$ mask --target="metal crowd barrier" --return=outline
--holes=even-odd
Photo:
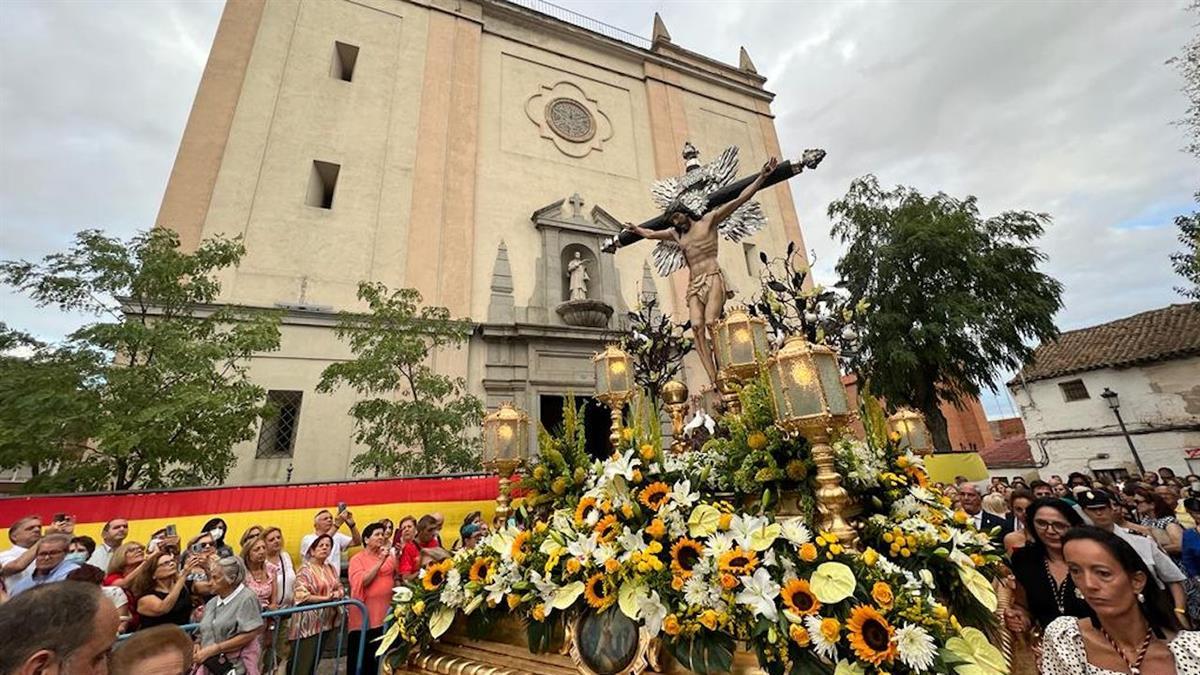
[[[345,599],[337,601],[304,605],[266,611],[261,613],[268,626],[269,634],[263,635],[260,659],[260,675],[274,675],[281,664],[286,663],[285,675],[338,675],[343,672],[342,667],[346,662],[349,635],[347,618],[351,607],[360,612],[366,624],[367,610],[365,604],[356,599]],[[286,639],[290,617],[308,612],[323,611],[330,608],[337,608],[339,613],[335,627],[331,630],[336,632],[336,641],[332,646],[333,656],[328,655],[331,645],[325,641],[326,632],[316,634],[312,663],[301,664],[295,656],[300,643],[311,638]],[[361,671],[367,644],[365,629],[357,645],[353,671],[346,670],[347,675],[354,675]],[[191,636],[199,630],[199,624],[188,624],[180,627]],[[319,669],[323,661],[333,664],[333,670]],[[118,636],[118,645],[133,634],[129,633]],[[286,650],[279,648],[286,645]]]

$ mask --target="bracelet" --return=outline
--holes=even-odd
[[[1175,614],[1185,615],[1187,614],[1187,610],[1183,608],[1176,607],[1174,610]]]

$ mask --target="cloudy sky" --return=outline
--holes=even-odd
[[[1164,61],[1178,53],[1195,27],[1184,0],[1133,2],[835,2],[558,0],[564,6],[636,34],[649,36],[654,11],[661,13],[676,44],[734,64],[743,44],[777,96],[773,107],[785,155],[820,146],[830,153],[818,172],[805,175],[793,188],[808,244],[816,251],[818,280],[831,282],[839,248],[829,237],[825,205],[844,194],[852,178],[874,172],[883,183],[978,197],[984,214],[1017,208],[1048,212],[1055,221],[1040,244],[1050,257],[1045,269],[1066,286],[1059,326],[1066,331],[1177,302],[1168,256],[1176,247],[1171,217],[1188,209],[1200,181],[1200,166],[1181,150],[1184,130],[1170,124],[1185,113],[1179,77]],[[152,225],[223,4],[207,0],[0,2],[0,259],[36,258],[63,247],[74,231],[95,226],[123,236]],[[0,319],[47,339],[59,338],[79,324],[81,318],[38,309],[6,290],[0,290]],[[984,401],[992,415],[1012,412],[1006,401],[989,397]]]

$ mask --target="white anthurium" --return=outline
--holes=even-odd
[[[485,597],[481,594],[473,597],[463,609],[465,615],[471,615],[482,603]]]
[[[783,537],[794,546],[798,547],[812,540],[812,534],[810,529],[804,524],[800,518],[790,518],[781,522],[781,532]]]
[[[729,531],[741,548],[756,551],[763,551],[770,547],[781,534],[781,526],[777,523],[771,523],[768,518],[745,515],[733,515]]]
[[[652,637],[657,636],[661,631],[663,622],[668,613],[666,608],[662,603],[656,590],[652,591],[649,596],[640,596],[638,600],[638,613],[643,622],[648,633]]]
[[[551,518],[551,527],[556,531],[566,535],[569,540],[575,533],[573,518],[570,512],[566,510],[560,510],[554,512]]]
[[[508,529],[504,529],[496,532],[491,535],[487,541],[487,546],[497,552],[504,561],[512,560],[512,545],[516,532]]]
[[[739,578],[743,586],[743,590],[735,597],[735,601],[752,609],[757,616],[763,616],[774,622],[778,619],[778,613],[775,601],[779,594],[781,587],[772,578],[769,570],[764,567],[759,567],[752,576],[744,576]]]
[[[392,599],[393,603],[406,603],[411,601],[413,596],[413,591],[408,586],[397,586],[393,588],[393,597]]]
[[[565,610],[572,606],[583,592],[585,587],[583,581],[576,581],[568,584],[557,590],[552,601],[548,604],[547,614],[552,609]]]
[[[959,567],[967,569],[975,569],[975,563],[971,558],[956,547],[949,553],[949,559],[958,565]]]
[[[560,556],[567,551],[566,547],[558,541],[552,536],[545,538],[539,547],[539,551],[543,554],[550,556]]]

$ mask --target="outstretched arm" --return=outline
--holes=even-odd
[[[713,212],[712,223],[716,226],[751,198],[762,186],[767,177],[773,172],[778,165],[778,159],[772,156],[763,166],[759,174],[752,183],[746,186],[738,196],[733,200],[716,208]]]
[[[641,227],[632,223],[626,223],[625,228],[633,232],[646,239],[673,241],[676,239],[676,233],[673,227],[662,230],[652,230]]]

